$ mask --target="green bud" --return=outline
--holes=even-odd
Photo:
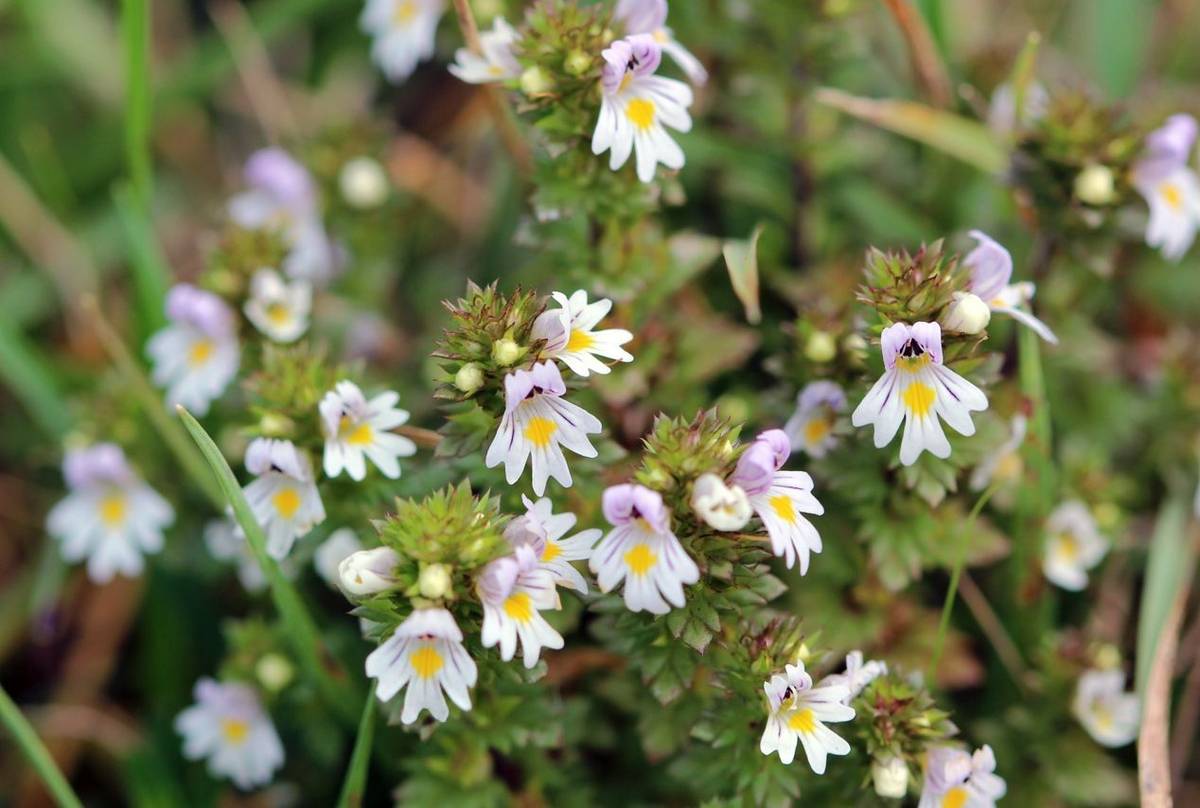
[[[469,395],[475,392],[483,386],[484,380],[483,372],[481,366],[476,363],[471,362],[463,365],[454,376],[454,384],[457,389],[463,393]]]
[[[809,337],[805,345],[804,354],[809,361],[816,363],[823,363],[831,361],[836,356],[837,348],[835,340],[829,333],[822,331],[814,331]]]
[[[520,359],[525,352],[523,348],[510,338],[507,337],[494,341],[492,345],[492,357],[494,361],[502,367],[506,367],[510,366]]]
[[[259,428],[264,436],[276,438],[284,438],[289,437],[293,434],[295,427],[294,421],[286,416],[275,413],[265,413],[260,420]]]
[[[593,62],[593,57],[589,54],[579,49],[574,49],[567,54],[564,65],[567,72],[574,76],[581,76],[585,74],[592,68]]]
[[[277,653],[269,653],[262,656],[258,661],[255,667],[255,674],[264,688],[271,692],[278,692],[288,685],[294,677],[294,668],[288,659]]]
[[[423,567],[419,575],[418,584],[420,595],[425,598],[434,599],[442,599],[452,592],[451,568],[447,565],[435,563]]]
[[[1074,184],[1074,192],[1076,197],[1086,204],[1098,206],[1106,205],[1114,201],[1116,197],[1115,188],[1115,179],[1112,169],[1104,165],[1092,163],[1088,165],[1076,176]]]
[[[541,95],[550,92],[554,87],[554,79],[538,66],[535,65],[525,70],[520,77],[519,84],[522,92],[529,96]]]

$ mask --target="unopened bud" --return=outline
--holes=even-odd
[[[522,355],[524,351],[515,341],[506,337],[495,341],[492,345],[492,358],[500,365],[504,367],[510,366],[516,362]]]
[[[430,599],[439,599],[444,598],[451,592],[452,584],[451,571],[449,565],[434,563],[423,567],[418,578],[418,588],[421,596]]]
[[[809,361],[816,363],[823,363],[828,362],[835,358],[837,351],[836,343],[832,335],[824,331],[814,331],[809,337],[805,345],[804,354]]]
[[[564,65],[567,72],[574,76],[581,76],[588,72],[591,68],[593,63],[593,59],[591,55],[579,49],[574,49],[567,54]]]
[[[990,321],[991,311],[987,304],[974,293],[956,293],[942,321],[942,326],[948,331],[971,335],[979,334],[986,328]]]
[[[269,653],[262,656],[258,661],[255,668],[255,673],[258,679],[269,692],[278,692],[288,685],[294,677],[294,668],[288,659],[277,653]]]
[[[904,797],[907,792],[909,777],[909,770],[904,760],[899,757],[888,755],[888,756],[874,759],[871,768],[871,773],[875,791],[878,796],[897,799]]]
[[[389,188],[388,180],[382,167],[375,159],[365,156],[361,156],[352,159],[344,164],[339,174],[339,188],[343,197],[350,206],[359,209],[368,209],[378,207],[387,199]]]
[[[528,68],[521,74],[519,82],[522,92],[530,96],[534,96],[547,93],[555,86],[552,78],[538,66],[533,66]]]
[[[1074,184],[1074,193],[1079,200],[1087,204],[1098,206],[1108,204],[1115,200],[1115,179],[1112,169],[1105,165],[1092,163],[1086,166],[1076,176]]]
[[[454,378],[454,384],[457,389],[466,394],[470,395],[482,387],[484,382],[483,372],[481,366],[476,363],[466,363],[459,369]]]
[[[398,554],[390,548],[380,547],[369,550],[359,551],[351,554],[341,561],[338,568],[340,587],[348,594],[358,596],[368,596],[389,590],[397,585],[395,573],[399,560]]]
[[[751,507],[745,491],[738,485],[727,485],[717,474],[707,473],[697,479],[693,486],[691,504],[697,515],[712,528],[719,531],[738,531],[747,524],[751,516]]]
[[[286,416],[275,413],[266,413],[260,418],[259,429],[264,437],[285,438],[292,436],[295,426],[294,422]]]

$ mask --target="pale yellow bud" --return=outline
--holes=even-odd
[[[837,353],[837,347],[834,337],[825,331],[814,331],[809,337],[805,345],[804,354],[809,361],[816,363],[825,363],[834,359]]]

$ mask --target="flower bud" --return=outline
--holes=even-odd
[[[1077,174],[1074,183],[1074,192],[1076,197],[1086,204],[1098,206],[1111,203],[1116,198],[1115,187],[1115,179],[1112,169],[1104,165],[1092,163],[1086,166]]]
[[[526,69],[520,76],[519,82],[522,92],[529,96],[533,96],[547,93],[555,86],[552,78],[540,67],[535,65]]]
[[[745,491],[738,485],[727,486],[717,474],[705,473],[694,482],[691,504],[697,515],[712,528],[719,531],[738,531],[747,524],[751,515],[751,507]]]
[[[832,335],[827,332],[818,330],[813,332],[809,337],[804,348],[804,355],[810,361],[816,363],[823,363],[828,362],[835,358],[837,350],[836,343]]]
[[[882,797],[899,799],[904,797],[907,791],[909,778],[909,770],[904,760],[899,757],[889,755],[881,758],[877,757],[872,761],[871,772],[874,787],[876,794]]]
[[[593,63],[593,57],[585,51],[578,49],[574,49],[568,53],[564,63],[564,67],[568,73],[574,76],[581,76],[588,72],[591,68]]]
[[[971,335],[979,334],[985,329],[990,321],[991,312],[986,303],[974,293],[955,293],[954,298],[942,320],[943,327],[948,331]]]
[[[279,438],[287,438],[293,435],[295,425],[292,419],[280,414],[270,412],[263,415],[260,420],[259,429],[263,436]]]
[[[515,341],[510,338],[506,337],[495,341],[492,345],[492,358],[500,365],[504,367],[512,366],[522,355],[524,351]]]
[[[446,564],[434,563],[425,566],[421,569],[418,580],[418,588],[421,596],[430,599],[438,599],[445,598],[452,590],[451,568]]]
[[[294,677],[294,668],[288,659],[277,653],[269,653],[262,656],[258,661],[255,667],[255,674],[265,689],[271,692],[278,692],[288,685]]]
[[[465,394],[469,395],[475,392],[483,386],[484,382],[483,372],[481,366],[476,363],[470,362],[463,365],[456,374],[454,380],[454,384],[456,388]]]
[[[386,200],[389,192],[389,182],[381,165],[371,157],[362,156],[351,159],[344,164],[339,174],[339,189],[346,202],[352,207],[359,209],[369,209],[377,207]]]
[[[397,585],[395,570],[399,562],[399,555],[392,548],[380,547],[352,553],[340,562],[338,569],[340,586],[345,593],[356,596],[368,596],[389,590]]]
[[[853,354],[865,353],[869,347],[867,342],[860,334],[852,333],[846,336],[842,342],[842,349],[848,353]]]

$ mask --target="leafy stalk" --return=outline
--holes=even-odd
[[[83,804],[79,799],[28,721],[6,691],[0,685],[0,720],[7,728],[12,735],[17,745],[24,753],[60,808],[82,808]]]
[[[358,808],[362,803],[373,740],[376,712],[375,695],[373,687],[367,696],[359,723],[354,747],[344,783],[338,801],[338,808]]]
[[[128,167],[138,205],[144,211],[148,210],[152,191],[152,161],[150,151],[151,111],[150,68],[150,14],[148,0],[122,0],[121,23],[125,73],[125,142]]]
[[[136,190],[129,186],[123,186],[114,190],[113,194],[116,210],[128,243],[137,307],[139,337],[144,339],[165,324],[164,302],[170,282],[170,273],[165,259],[156,241],[145,207],[138,202]]]

